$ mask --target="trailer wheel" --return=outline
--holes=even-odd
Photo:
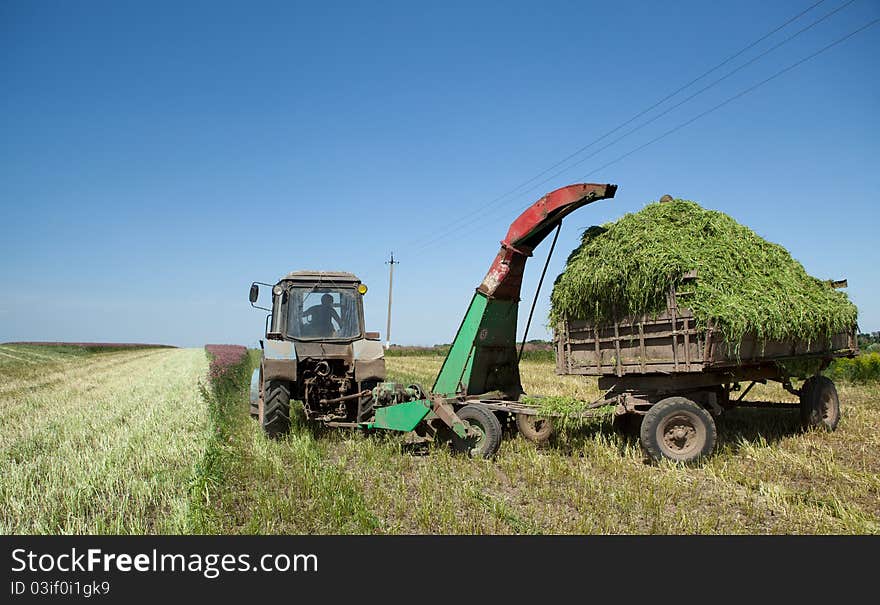
[[[466,454],[472,457],[491,458],[497,453],[501,443],[502,429],[498,418],[488,409],[480,405],[470,404],[457,411],[456,415],[462,420],[466,422],[473,428],[477,429],[479,436],[463,439],[453,432],[452,439],[453,449],[457,452]]]
[[[819,375],[807,379],[801,389],[800,404],[801,423],[805,427],[823,427],[829,430],[835,430],[840,420],[840,405],[836,387],[830,379],[824,376]]]
[[[264,397],[259,400],[258,413],[260,423],[265,433],[270,437],[277,438],[289,432],[290,426],[290,399],[291,393],[290,384],[284,381],[269,381],[264,387]]]
[[[713,450],[717,435],[716,425],[713,418],[706,410],[684,397],[669,397],[652,406],[645,415],[640,431],[641,445],[653,459],[658,460],[665,457],[674,461],[689,463],[709,455]]]
[[[546,443],[550,438],[553,432],[553,425],[550,419],[538,415],[518,413],[516,416],[516,426],[520,433],[528,440],[538,444]]]

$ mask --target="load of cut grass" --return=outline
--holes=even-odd
[[[705,209],[693,201],[677,199],[667,203],[651,203],[639,212],[627,214],[615,222],[587,229],[583,234],[581,245],[570,254],[564,271],[556,279],[551,298],[551,323],[556,326],[563,317],[583,319],[597,323],[607,323],[627,315],[656,314],[666,309],[666,292],[672,285],[679,293],[679,305],[692,309],[699,328],[705,328],[710,321],[728,342],[738,343],[746,333],[753,333],[761,340],[804,340],[818,342],[855,325],[858,311],[845,294],[832,288],[829,283],[810,276],[785,248],[765,240],[724,213]],[[684,281],[684,273],[697,271],[697,279]]]

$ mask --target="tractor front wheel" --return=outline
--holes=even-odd
[[[290,405],[291,389],[289,383],[284,381],[270,381],[264,385],[263,397],[259,399],[258,416],[261,425],[264,431],[269,437],[278,438],[289,432],[290,426]]]
[[[471,457],[490,458],[494,456],[500,448],[502,432],[502,427],[497,417],[488,409],[480,405],[472,404],[464,407],[457,411],[456,415],[469,426],[475,434],[466,438],[462,438],[453,433],[452,440],[453,449],[457,452],[466,454]]]

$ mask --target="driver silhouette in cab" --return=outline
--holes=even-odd
[[[335,332],[332,321],[335,320],[337,326],[341,326],[341,320],[339,315],[333,307],[333,298],[331,294],[325,293],[321,298],[321,304],[314,305],[308,309],[303,313],[303,317],[308,321],[307,327],[313,336],[332,336]]]

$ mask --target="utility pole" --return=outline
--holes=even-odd
[[[388,309],[386,331],[386,344],[385,346],[386,350],[390,347],[391,333],[391,318],[392,298],[393,276],[393,268],[395,264],[399,264],[399,262],[394,260],[393,251],[391,251],[390,261],[386,261],[390,269],[389,278]]]

